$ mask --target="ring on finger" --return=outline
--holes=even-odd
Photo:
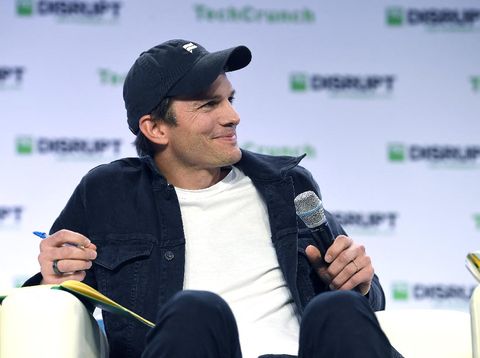
[[[52,268],[55,274],[58,275],[62,275],[65,273],[61,271],[60,271],[58,267],[58,264],[59,260],[53,260],[52,264]]]

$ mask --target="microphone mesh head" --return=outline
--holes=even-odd
[[[308,228],[314,228],[319,226],[327,221],[324,211],[323,205],[321,201],[317,195],[312,191],[306,191],[296,196],[294,200],[295,207],[296,209],[296,213],[302,220]]]

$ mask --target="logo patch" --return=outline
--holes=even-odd
[[[192,53],[195,48],[196,48],[198,47],[194,44],[190,42],[191,43],[186,44],[182,46],[185,50],[191,53]]]

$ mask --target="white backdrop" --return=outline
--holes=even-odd
[[[240,44],[247,45],[254,54],[250,66],[229,76],[237,91],[236,106],[243,121],[238,128],[240,144],[247,149],[275,154],[310,154],[303,164],[313,172],[322,190],[325,207],[339,216],[352,238],[365,244],[386,292],[389,307],[421,306],[467,309],[469,295],[476,284],[463,265],[468,250],[479,249],[480,221],[480,1],[341,1],[210,1],[196,2],[57,0],[21,0],[0,2],[0,156],[1,160],[0,217],[0,288],[15,286],[38,270],[37,258],[39,239],[31,235],[34,230],[47,231],[82,176],[95,165],[135,154],[121,96],[123,77],[140,52],[168,39],[183,38],[196,41],[213,51]]]

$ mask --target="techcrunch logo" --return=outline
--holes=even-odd
[[[247,142],[240,146],[244,149],[263,154],[279,156],[283,155],[292,156],[299,156],[307,153],[307,158],[311,159],[316,157],[316,148],[309,144],[294,146],[283,145],[277,146],[271,146],[259,144],[252,142]]]
[[[47,138],[43,137],[39,138],[35,138],[28,136],[21,136],[16,138],[16,150],[17,154],[25,156],[28,155],[32,155],[37,153],[41,155],[49,155],[86,157],[94,157],[110,155],[114,156],[120,153],[120,148],[122,143],[122,139],[92,139],[70,138]]]
[[[411,8],[407,9],[400,7],[390,7],[386,9],[386,24],[391,27],[400,27],[405,25],[414,26],[419,26],[423,25],[432,29],[452,29],[471,30],[478,27],[477,25],[480,21],[480,9],[468,8],[470,9],[453,9],[447,8],[437,9],[433,8],[423,9],[417,9]]]
[[[115,86],[122,85],[124,82],[126,75],[127,74],[120,74],[108,69],[102,68],[98,70],[98,72],[100,77],[100,81],[102,85],[110,85]]]
[[[0,66],[0,89],[11,89],[18,88],[22,85],[24,76],[25,68],[20,66]]]
[[[378,211],[370,212],[342,211],[336,211],[332,213],[342,226],[348,228],[348,231],[356,232],[357,234],[362,232],[370,234],[375,233],[381,234],[384,233],[390,233],[396,230],[398,214],[394,212],[382,212]]]
[[[455,300],[469,301],[472,294],[476,286],[470,286],[454,284],[428,284],[416,283],[411,285],[406,282],[396,282],[391,286],[392,299],[396,301],[408,301],[412,300],[417,301],[429,300],[436,301],[443,301],[457,299]]]
[[[477,167],[480,160],[480,145],[468,145],[464,146],[454,145],[406,145],[402,143],[390,143],[387,147],[387,154],[389,162],[398,163],[403,163],[408,161],[413,162],[426,162],[435,165],[456,166],[460,168]]]
[[[310,74],[298,72],[290,74],[290,89],[294,92],[305,92],[309,91],[322,92],[326,92],[333,96],[366,96],[370,97],[375,96],[388,96],[393,92],[396,79],[394,75],[332,75]]]
[[[104,20],[108,19],[115,20],[120,16],[120,10],[122,6],[122,3],[118,1],[104,1],[106,0],[94,1],[64,0],[16,0],[16,7],[17,15],[23,17],[29,17],[36,14],[42,16],[56,16],[63,19],[70,18],[92,20]]]
[[[300,9],[262,9],[247,5],[240,7],[231,6],[224,8],[213,8],[205,4],[195,4],[194,7],[197,21],[215,22],[252,23],[283,24],[310,24],[315,22],[315,13],[311,10],[306,8]]]
[[[15,206],[4,205],[0,205],[0,227],[11,226],[17,225],[21,222],[23,213],[23,207],[21,206],[13,205]]]
[[[471,76],[470,80],[471,82],[472,87],[472,91],[476,93],[480,93],[480,76]]]

